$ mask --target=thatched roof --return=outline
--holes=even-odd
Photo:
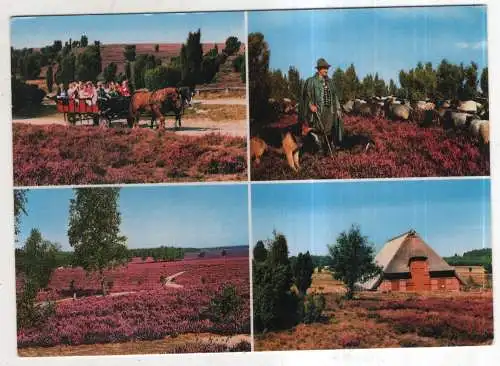
[[[430,272],[454,272],[454,268],[447,264],[413,229],[407,232],[389,240],[375,257],[377,264],[383,268],[383,274],[407,274],[410,272],[409,263],[412,258],[426,258]],[[368,289],[375,289],[381,281],[382,277],[379,276],[359,285],[363,288]]]

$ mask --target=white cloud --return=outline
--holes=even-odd
[[[464,49],[471,49],[476,50],[481,49],[486,49],[487,47],[487,41],[485,40],[481,40],[483,41],[473,42],[459,42],[455,43],[455,45],[457,48]]]

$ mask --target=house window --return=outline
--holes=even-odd
[[[472,272],[472,267],[469,267],[469,272]]]

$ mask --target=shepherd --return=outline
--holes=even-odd
[[[319,58],[317,62],[315,75],[307,79],[302,90],[302,99],[299,104],[299,121],[307,128],[311,128],[321,135],[321,141],[320,152],[325,153],[339,149],[343,140],[343,125],[341,109],[333,81],[328,75],[328,71],[331,66],[324,58]]]

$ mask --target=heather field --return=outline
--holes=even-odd
[[[363,135],[372,139],[376,145],[363,152],[364,146],[350,146],[334,153],[333,157],[323,157],[307,154],[301,157],[301,170],[298,174],[289,169],[283,156],[268,152],[258,167],[252,166],[252,180],[334,179],[345,179],[407,177],[486,176],[490,174],[488,157],[481,153],[478,142],[465,134],[461,134],[453,131],[449,132],[438,126],[424,128],[410,122],[396,122],[378,118],[369,118],[353,116],[344,116],[345,134],[348,140],[353,136]],[[285,116],[277,125],[294,123],[296,116]]]
[[[325,349],[419,347],[489,345],[493,340],[493,301],[491,292],[463,292],[455,294],[449,293],[419,294],[360,293],[355,300],[346,300],[340,285],[332,281],[328,287],[324,279],[313,278],[313,290],[325,293],[326,303],[323,322],[311,324],[301,324],[289,330],[269,333],[255,336],[255,350],[300,350]]]
[[[53,273],[47,291],[39,294],[38,306],[47,306],[47,300],[54,300],[56,305],[55,312],[38,327],[18,330],[18,344],[20,355],[25,356],[102,354],[155,353],[250,351],[250,314],[248,257],[229,257],[213,259],[187,260],[172,262],[134,263],[104,273],[111,293],[105,296],[99,295],[99,283],[96,278],[87,277],[82,269],[59,268]],[[229,286],[234,286],[238,299],[230,313],[223,317],[215,310],[214,301]],[[71,296],[76,293],[76,300]]]
[[[246,138],[229,136],[214,133],[201,136],[185,136],[169,132],[159,133],[146,129],[133,129],[119,128],[105,129],[90,127],[68,127],[56,125],[35,125],[13,124],[14,184],[19,186],[92,184],[179,182],[194,181],[231,181],[246,179]]]

